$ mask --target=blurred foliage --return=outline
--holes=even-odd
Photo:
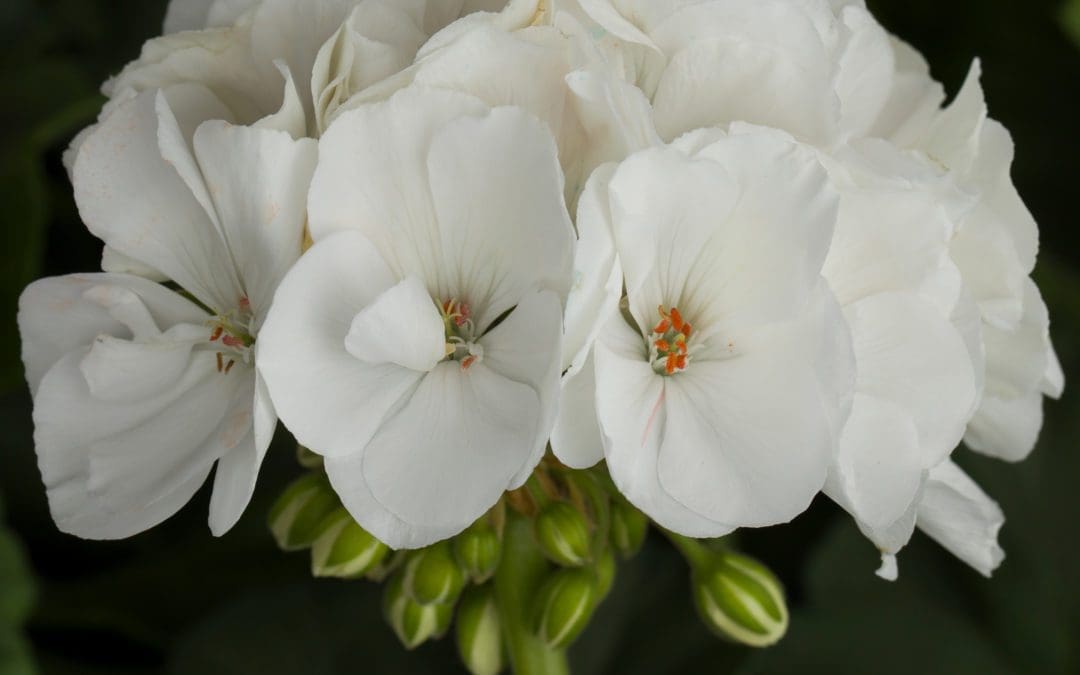
[[[59,533],[49,518],[32,448],[29,396],[22,383],[14,316],[17,297],[26,282],[38,276],[94,269],[101,247],[80,225],[60,156],[71,136],[96,116],[99,83],[137,54],[142,39],[159,32],[164,0],[1,0],[0,5],[0,82],[7,104],[0,108],[0,190],[6,221],[0,259],[0,374],[0,490],[7,501],[10,530],[0,530],[0,675],[32,672],[17,626],[31,610],[25,633],[41,673],[53,674],[342,674],[461,673],[450,639],[405,652],[381,617],[379,588],[368,583],[310,579],[307,556],[278,553],[264,521],[274,497],[298,472],[287,437],[272,447],[250,510],[230,534],[215,540],[206,528],[207,491],[175,517],[152,531],[122,542],[85,542]],[[788,587],[793,614],[789,635],[778,647],[759,652],[722,643],[704,629],[693,610],[685,564],[659,537],[650,536],[640,556],[620,567],[614,590],[571,653],[575,674],[670,675],[697,673],[1080,673],[1080,547],[1075,536],[1080,468],[1080,398],[1068,392],[1062,403],[1049,403],[1041,445],[1029,460],[1013,467],[960,451],[960,460],[1009,516],[1001,537],[1008,558],[992,580],[985,580],[919,534],[900,557],[900,581],[890,584],[875,578],[876,554],[847,517],[823,499],[791,525],[740,534],[744,549],[773,566]],[[991,111],[1017,138],[1016,182],[1042,227],[1043,251],[1037,276],[1050,307],[1056,344],[1071,382],[1080,382],[1080,252],[1073,195],[1080,164],[1076,120],[1080,118],[1080,54],[1066,37],[1080,34],[1080,0],[1033,0],[1021,6],[1009,0],[870,0],[881,22],[925,52],[936,76],[955,92],[973,56],[982,57]],[[37,603],[31,604],[21,549],[37,577]]]

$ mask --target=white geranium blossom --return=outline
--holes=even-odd
[[[836,302],[820,274],[836,220],[837,198],[813,152],[766,133],[725,137],[717,131],[685,136],[672,146],[637,152],[610,173],[598,172],[583,198],[578,228],[608,228],[625,277],[629,316],[615,314],[606,324],[595,347],[596,409],[609,470],[617,485],[632,502],[665,527],[693,536],[718,536],[741,526],[761,526],[785,522],[801,512],[823,485],[840,424],[846,416],[853,376],[851,345]]]
[[[958,224],[971,207],[971,200],[934,167],[881,141],[866,141],[826,159],[841,194],[840,217],[824,273],[842,306],[853,340],[857,376],[851,415],[844,427],[825,492],[853,515],[861,528],[888,559],[906,544],[912,533],[931,471],[947,459],[959,442],[981,395],[983,355],[976,308],[948,251]]]
[[[260,340],[258,359],[277,409],[298,440],[325,457],[326,472],[345,505],[360,524],[393,548],[420,547],[459,532],[492,506],[506,489],[522,484],[542,456],[554,418],[561,361],[562,303],[570,283],[573,231],[562,198],[563,185],[555,144],[544,124],[517,107],[490,108],[477,98],[450,91],[413,86],[387,100],[343,113],[320,142],[320,160],[310,195],[310,227],[315,243],[283,282]]]
[[[64,531],[90,539],[132,536],[170,516],[189,499],[217,463],[210,513],[211,530],[220,536],[236,522],[250,499],[258,471],[277,420],[253,363],[252,348],[280,278],[300,255],[308,184],[317,157],[314,140],[295,140],[283,131],[235,126],[217,120],[194,125],[192,121],[223,115],[223,104],[204,87],[180,85],[137,95],[119,105],[86,140],[73,171],[76,201],[89,228],[124,260],[174,281],[194,302],[150,280],[123,274],[78,275],[41,280],[30,286],[22,297],[19,316],[27,374],[34,397],[35,442],[54,517]]]

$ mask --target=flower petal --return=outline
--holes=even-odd
[[[346,350],[345,340],[354,317],[398,281],[371,243],[359,232],[343,232],[316,243],[287,274],[278,289],[273,306],[256,344],[256,361],[279,416],[302,444],[327,457],[346,455],[362,450],[390,411],[418,383],[421,374],[394,364],[373,365],[355,358]]]
[[[210,104],[212,95],[204,89],[189,86],[170,89],[168,102],[152,91],[140,95],[117,108],[84,143],[75,162],[73,179],[76,199],[82,217],[91,231],[113,249],[160,271],[208,305],[217,310],[234,306],[240,290],[224,240],[197,197],[177,172],[182,168],[176,159],[183,151],[172,146],[172,165],[164,159],[157,140],[180,136],[182,130],[168,111],[168,104],[178,100],[185,107]]]
[[[195,155],[211,197],[212,203],[244,290],[258,321],[265,318],[278,283],[300,256],[306,218],[307,192],[317,159],[317,143],[311,139],[294,140],[286,132],[230,125],[221,121],[208,121],[199,126],[194,138]]]
[[[718,537],[730,533],[736,526],[714,521],[688,508],[668,494],[658,478],[658,455],[667,420],[664,379],[653,371],[647,360],[640,334],[633,330],[620,315],[611,319],[595,348],[597,395],[597,416],[603,436],[604,452],[611,477],[623,495],[660,525],[688,536],[703,537]]]
[[[976,483],[951,461],[946,461],[933,470],[918,512],[918,527],[941,545],[988,578],[1004,559],[1004,554],[997,540],[998,531],[1004,522],[1004,516],[1000,508]]]
[[[385,291],[355,316],[345,337],[345,348],[353,357],[373,365],[391,363],[420,372],[428,372],[446,357],[446,338],[443,320],[422,281],[414,276],[410,276]]]

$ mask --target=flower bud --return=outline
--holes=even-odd
[[[610,548],[606,548],[598,557],[595,568],[597,583],[597,592],[598,598],[603,599],[610,591],[614,583],[617,567],[615,557]]]
[[[299,550],[311,546],[318,532],[319,526],[325,517],[341,505],[324,474],[318,473],[310,473],[293,482],[280,496],[270,511],[268,519],[270,529],[279,547],[287,551]]]
[[[482,518],[455,538],[453,546],[455,556],[467,576],[478,584],[485,582],[494,574],[501,556],[501,540],[495,528],[487,518]]]
[[[389,551],[388,547],[358,525],[344,507],[340,507],[322,520],[312,547],[312,575],[318,577],[356,578],[364,575],[381,563]]]
[[[636,554],[643,545],[648,529],[648,518],[641,512],[623,500],[619,499],[613,501],[611,509],[611,543],[625,559]]]
[[[553,649],[564,649],[582,632],[589,621],[598,602],[598,585],[595,573],[591,570],[579,568],[556,569],[540,587],[534,599],[533,612],[533,628],[538,637]]]
[[[404,574],[398,574],[393,578],[384,591],[383,606],[385,618],[406,649],[411,650],[429,640],[441,637],[449,627],[453,616],[454,604],[437,604],[423,605],[414,601],[404,589],[403,582]]]
[[[785,634],[789,618],[781,584],[771,571],[755,560],[734,552],[721,552],[707,562],[695,568],[693,581],[695,602],[704,621],[712,630],[721,636],[749,646],[762,647],[774,644]]]
[[[406,593],[416,602],[423,605],[454,603],[464,586],[465,581],[464,574],[454,558],[448,542],[441,542],[427,548],[419,550],[411,554],[405,565],[402,576]]]
[[[590,558],[591,537],[588,524],[581,512],[566,502],[551,502],[539,513],[534,522],[534,532],[537,543],[546,556],[556,564],[569,567],[579,567],[585,564]]]
[[[488,586],[474,587],[466,592],[458,607],[456,623],[457,646],[463,663],[472,675],[496,675],[506,667],[502,638],[502,628],[492,587]]]

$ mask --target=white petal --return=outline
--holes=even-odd
[[[67,353],[89,344],[101,334],[131,338],[133,333],[128,315],[133,312],[123,305],[136,305],[135,311],[145,315],[150,334],[160,333],[159,326],[168,327],[179,323],[202,324],[209,318],[204,311],[183,297],[155,283],[136,277],[111,274],[85,274],[43,279],[30,284],[20,297],[18,321],[22,340],[22,355],[31,392],[35,392],[45,372]]]
[[[562,307],[559,297],[551,291],[537,291],[526,294],[508,317],[483,337],[480,342],[484,349],[483,362],[502,377],[531,387],[537,394],[540,406],[531,453],[519,468],[511,482],[511,489],[524,483],[544,454],[558,409],[562,327]]]
[[[249,380],[250,385],[239,389],[232,404],[232,415],[239,417],[248,416],[252,419],[252,428],[242,440],[219,460],[216,467],[213,489],[211,496],[209,522],[211,532],[216,536],[222,536],[235,525],[246,508],[253,494],[259,470],[273,436],[276,418],[260,380],[257,372],[255,378]]]
[[[211,196],[212,202],[245,292],[257,319],[265,318],[278,283],[299,257],[304,236],[308,188],[317,158],[317,143],[311,139],[294,140],[286,132],[230,125],[220,121],[210,121],[199,126],[194,139],[195,154]]]
[[[554,290],[565,298],[571,283],[574,232],[562,198],[563,184],[553,137],[539,121],[516,107],[495,108],[484,117],[463,117],[447,124],[433,139],[427,162],[432,197],[439,226],[443,276],[440,286],[448,298],[458,298],[471,303],[477,329],[483,331],[495,319],[518,302],[526,291],[535,287]]]
[[[796,345],[816,337],[806,334],[797,326],[766,329],[741,337],[737,354],[722,361],[696,360],[685,371],[666,380],[666,418],[658,464],[660,482],[671,495],[691,509],[711,519],[740,526],[763,526],[786,522],[803,511],[823,485],[833,450],[833,431],[813,362],[803,360]]]
[[[998,532],[1004,521],[1004,516],[999,506],[969,477],[950,460],[933,469],[918,514],[918,527],[941,545],[988,578],[1002,561],[1005,555],[997,541]]]
[[[919,52],[894,36],[890,36],[896,69],[892,75],[890,96],[869,136],[892,139],[899,147],[912,147],[922,137],[934,117],[939,113],[940,107],[945,98],[944,88],[930,77],[928,64]]]
[[[566,303],[563,369],[575,371],[581,368],[598,334],[609,318],[617,312],[623,286],[621,265],[617,256],[613,234],[608,189],[609,183],[617,166],[612,164],[603,166],[594,171],[578,205],[577,223],[578,237],[574,258],[573,284]]]
[[[700,159],[689,159],[670,149],[642,151],[623,163],[611,184],[614,229],[633,314],[640,326],[655,324],[657,304],[677,305],[683,316],[700,330],[722,322],[727,331],[791,317],[804,306],[817,284],[836,218],[837,195],[828,187],[826,173],[810,152],[772,134],[753,133],[722,139],[699,153]]]
[[[427,181],[427,155],[434,135],[449,121],[465,115],[482,115],[486,109],[482,102],[466,95],[449,92],[412,88],[400,92],[384,103],[368,105],[342,114],[320,141],[319,161],[309,194],[309,228],[315,242],[340,229],[359,229],[377,246],[387,261],[400,270],[413,270],[427,265],[434,270],[435,260],[397,245],[396,235],[419,241],[433,241],[436,222]]]
[[[168,277],[156,270],[138,261],[116,251],[108,246],[104,246],[102,251],[101,268],[105,272],[109,272],[121,274],[129,274],[142,277],[157,282],[168,282]]]
[[[767,11],[760,11],[751,3],[708,3],[679,13],[652,32],[652,38],[672,57],[660,81],[654,99],[657,127],[664,139],[671,140],[686,131],[741,120],[788,130],[804,141],[828,145],[835,136],[839,115],[839,101],[832,87],[832,73],[816,29],[793,3],[771,2]],[[705,38],[686,43],[688,36],[708,34]]]
[[[570,467],[582,469],[591,467],[604,458],[602,438],[596,412],[596,389],[594,359],[591,349],[584,363],[576,373],[568,373],[563,377],[561,395],[559,401],[559,410],[550,441],[553,452],[560,461]]]
[[[155,92],[147,92],[121,106],[83,143],[74,167],[75,194],[81,215],[91,231],[113,249],[160,271],[214,309],[232,307],[239,296],[239,284],[223,239],[198,199],[177,173],[179,166],[166,162],[158,145],[159,127],[174,136],[182,133],[171,117],[159,115]],[[210,96],[209,92],[190,87],[173,90],[175,98],[186,102],[193,97]]]
[[[882,293],[845,307],[845,315],[851,328],[857,369],[856,390],[860,393],[891,402],[907,413],[918,431],[922,460],[921,469],[927,469],[941,462],[959,443],[978,396],[971,359],[963,339],[950,322],[935,308],[913,294]]]
[[[128,536],[156,524],[177,510],[205,477],[214,461],[236,446],[243,437],[244,420],[231,419],[228,406],[248,371],[241,366],[226,376],[218,372],[210,351],[192,357],[189,368],[180,378],[136,402],[111,403],[93,397],[79,369],[81,353],[75,350],[58,362],[44,377],[34,403],[35,443],[53,514],[61,529],[87,538],[114,538]]]
[[[256,344],[256,360],[274,405],[284,423],[304,446],[326,456],[348,455],[362,450],[390,411],[417,383],[421,374],[394,364],[373,365],[356,359],[344,347],[352,318],[398,281],[369,241],[357,232],[343,232],[318,242],[299,260],[280,285],[273,306]]]
[[[255,122],[252,126],[257,128],[279,130],[287,133],[296,140],[305,137],[307,133],[307,122],[303,101],[298,91],[293,77],[286,63],[280,61],[276,64],[284,80],[284,86],[281,106],[277,111],[269,114]]]
[[[1047,308],[1035,283],[1029,278],[1024,278],[1023,311],[1020,322],[1012,328],[1001,328],[986,322],[983,331],[986,352],[987,394],[1002,398],[1012,398],[1025,395],[1031,391],[1038,388],[1046,373],[1049,365],[1049,318]]]
[[[551,426],[557,392],[560,305],[553,293],[532,294],[483,340],[484,357],[465,370],[456,362],[443,363],[427,374],[407,404],[381,428],[362,456],[327,462],[336,489],[359,522],[392,546],[419,547],[458,532],[489,508],[505,490],[524,482],[542,455]]]
[[[1028,394],[1013,398],[999,398],[989,394],[985,396],[967,428],[964,441],[971,449],[986,455],[1017,463],[1027,458],[1034,448],[1043,424],[1043,394],[1039,391],[1033,391]]]
[[[439,312],[422,281],[414,276],[410,276],[385,291],[355,316],[345,337],[345,348],[353,357],[374,365],[392,363],[420,372],[428,372],[446,357],[445,327]]]
[[[864,7],[848,6],[839,15],[846,30],[846,43],[839,59],[836,87],[841,109],[841,125],[845,133],[855,137],[866,136],[888,102],[895,65],[888,34]]]
[[[718,537],[730,533],[736,526],[714,521],[684,506],[665,491],[658,478],[657,462],[661,439],[666,424],[665,385],[663,378],[654,372],[648,362],[640,334],[630,328],[620,315],[612,318],[595,348],[597,391],[597,416],[603,436],[605,456],[610,474],[621,493],[660,525],[688,536],[701,537]]]
[[[900,520],[912,509],[921,490],[927,471],[923,459],[917,431],[908,414],[901,408],[885,400],[856,393],[851,414],[840,436],[837,458],[830,472],[825,492],[858,520],[861,528],[881,547],[883,538],[876,533],[886,530]]]

